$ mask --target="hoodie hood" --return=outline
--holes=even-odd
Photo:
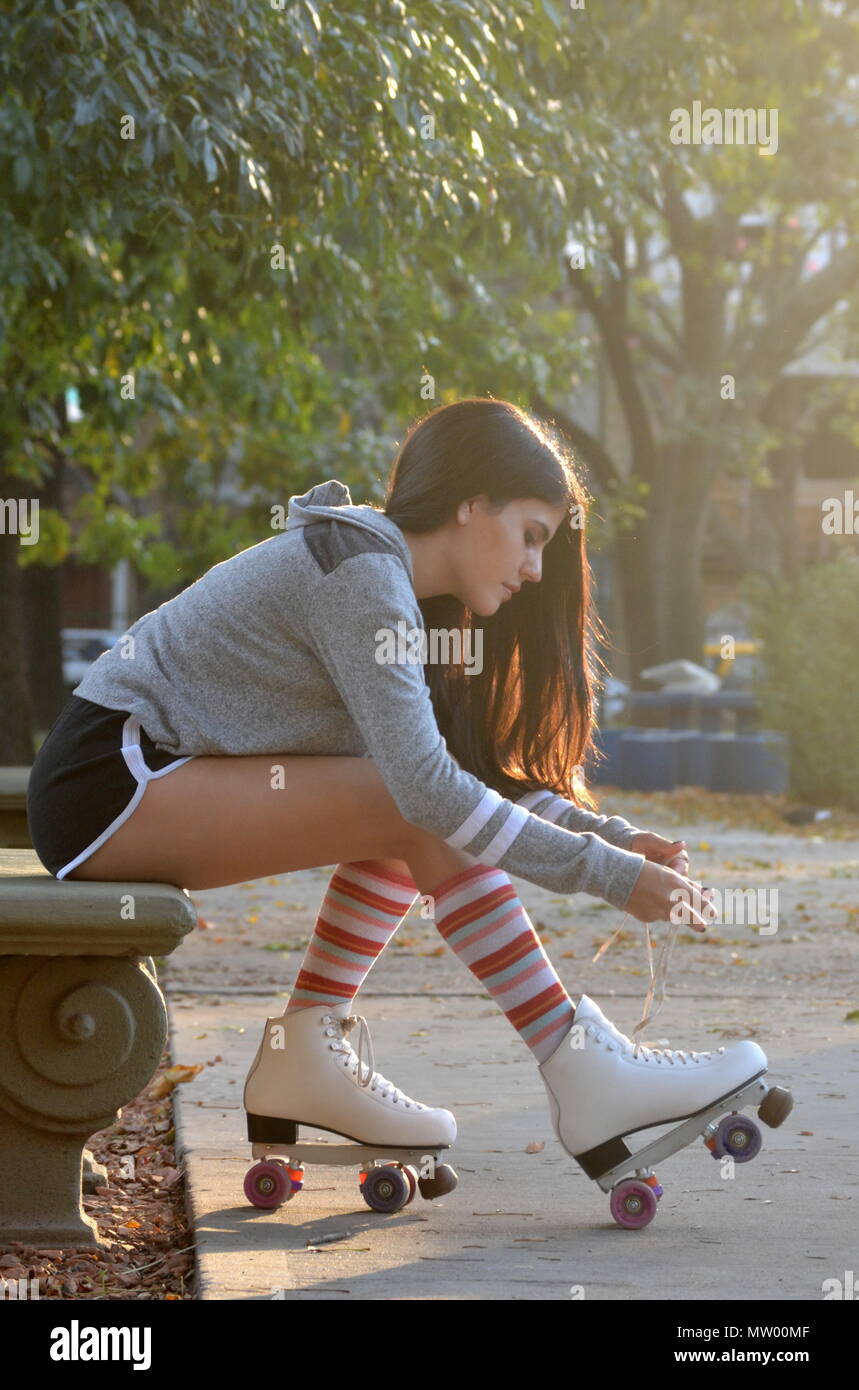
[[[320,520],[339,520],[381,535],[394,543],[405,564],[410,580],[415,581],[411,553],[400,528],[381,511],[371,506],[353,504],[348,487],[338,480],[327,480],[310,488],[305,494],[290,496],[284,530],[294,530]]]
[[[293,496],[289,499],[285,529],[291,529],[306,525],[315,520],[330,518],[332,508],[354,510],[348,487],[338,480],[329,480],[315,485],[303,494]],[[353,519],[349,517],[344,514],[344,519]]]

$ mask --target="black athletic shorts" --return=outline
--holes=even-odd
[[[32,842],[39,860],[60,881],[91,856],[132,814],[141,801],[149,781],[163,776],[191,759],[158,749],[133,713],[110,709],[73,694],[46,736],[31,769],[27,792],[27,815]]]

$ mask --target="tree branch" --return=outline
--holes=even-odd
[[[685,369],[685,365],[681,356],[670,345],[663,342],[647,330],[637,328],[632,330],[651,355],[670,369],[681,374]]]
[[[672,320],[668,308],[657,295],[642,293],[640,297],[642,303],[650,313],[654,314],[667,336],[673,343],[679,354],[682,354],[683,345],[680,331]],[[683,357],[678,355],[678,360],[683,361]]]
[[[772,247],[766,254],[760,246],[754,248],[755,253],[748,258],[751,263],[751,271],[744,285],[727,354],[733,358],[742,357],[754,310],[756,304],[777,301],[790,292],[799,281],[805,260],[813,247],[829,228],[825,226],[818,226],[802,241],[794,244],[789,265],[781,264],[782,239],[781,232],[786,209],[782,208],[777,214]]]
[[[796,285],[794,291],[780,300],[775,312],[750,341],[744,365],[760,373],[761,363],[767,363],[767,371],[779,371],[793,358],[809,330],[859,280],[859,244],[852,241],[835,254],[829,264],[807,280]]]
[[[636,471],[647,481],[653,478],[655,466],[655,445],[650,417],[638,384],[628,345],[626,316],[616,319],[605,300],[600,296],[582,272],[574,270],[568,264],[567,275],[577,294],[583,308],[591,314],[600,332],[607,360],[615,382],[625,417]]]

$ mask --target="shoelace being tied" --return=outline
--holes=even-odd
[[[681,1050],[643,1048],[639,1035],[656,1017],[664,1003],[670,959],[680,929],[690,924],[678,921],[671,922],[654,971],[650,924],[644,923],[650,981],[641,1020],[633,1031],[632,1040],[618,1032],[618,1036],[628,1042],[634,1040],[634,1053],[636,1057],[642,1052],[661,1056],[672,1063],[676,1057],[685,1061],[690,1054],[692,1058],[703,1054],[695,1053],[687,1054]],[[593,958],[592,963],[597,962],[622,933],[630,914],[626,914],[614,934],[602,945]],[[691,904],[686,905],[693,918],[703,926],[708,925]]]

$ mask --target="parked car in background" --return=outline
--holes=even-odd
[[[63,628],[61,632],[63,671],[63,682],[67,697],[71,694],[74,688],[83,678],[86,671],[103,652],[110,649],[124,633],[106,629],[84,628]]]

